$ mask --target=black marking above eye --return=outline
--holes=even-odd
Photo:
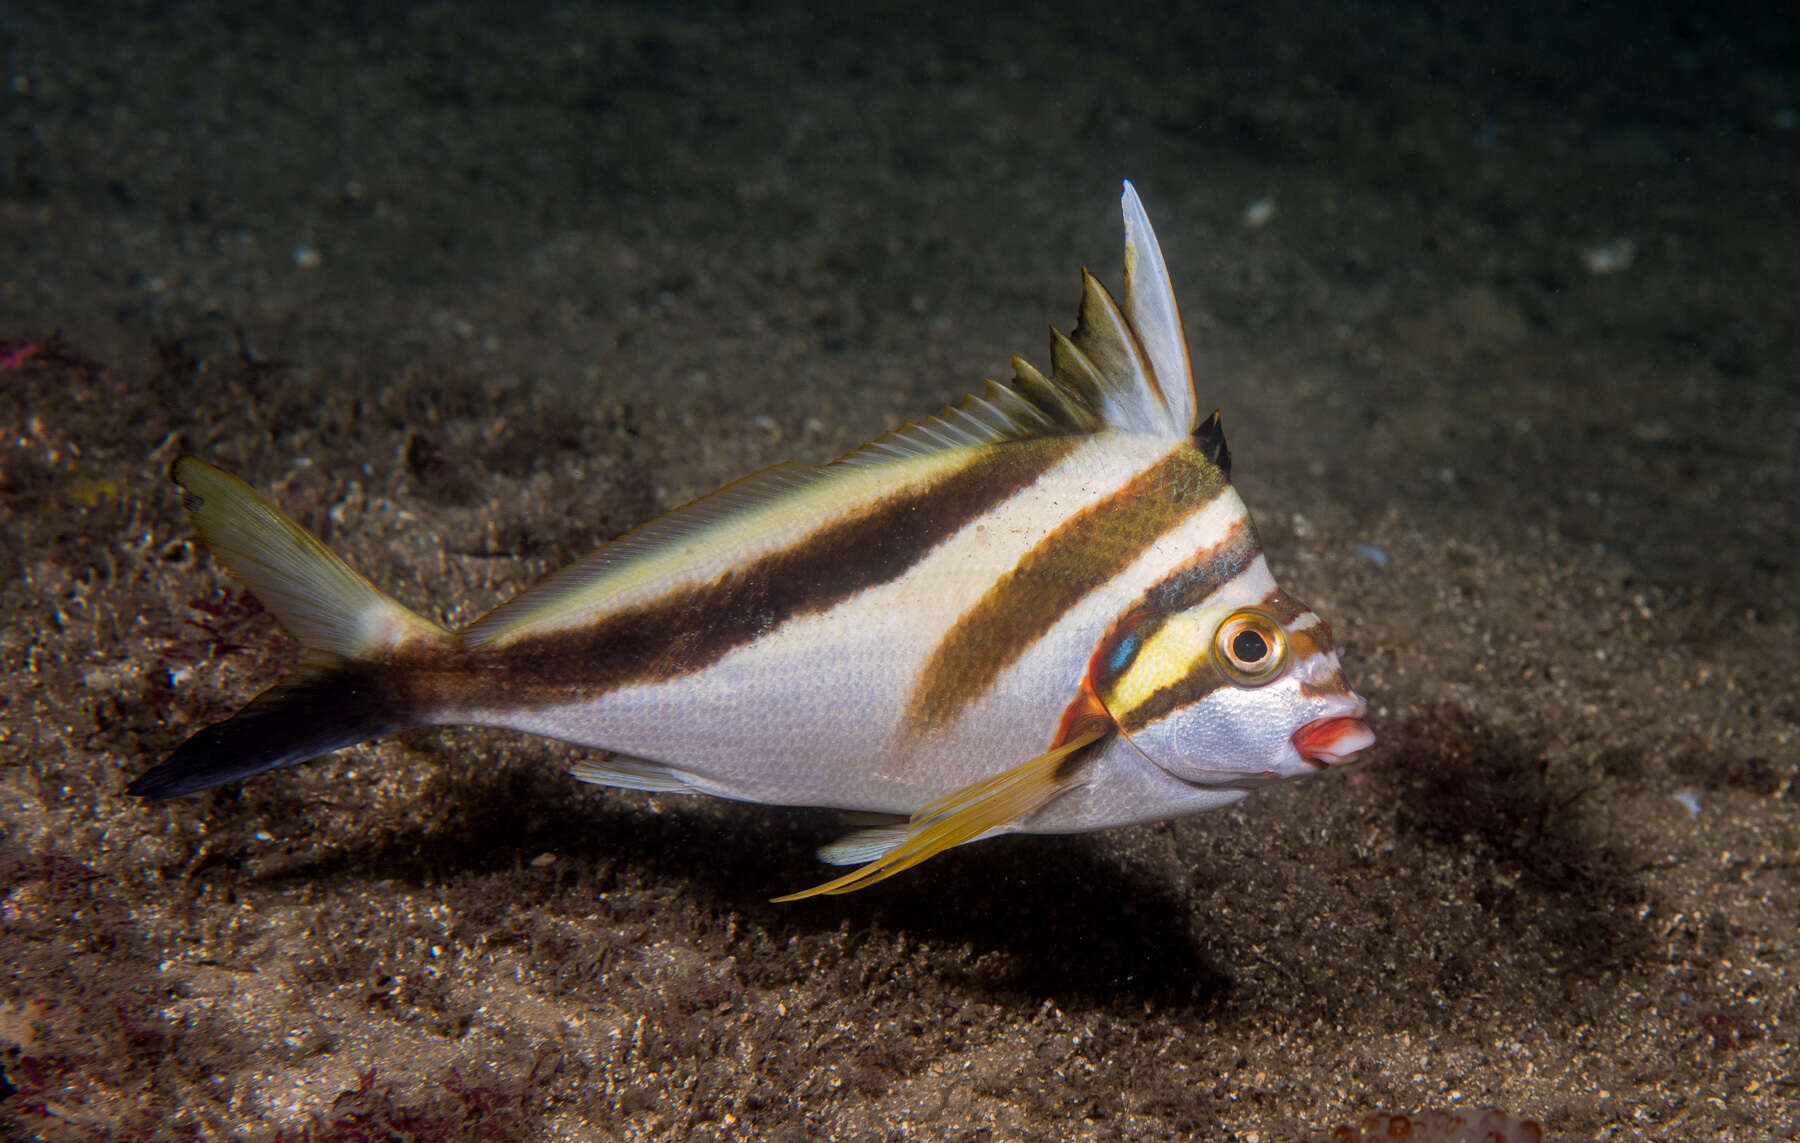
[[[1269,653],[1269,644],[1260,632],[1247,628],[1238,632],[1231,640],[1231,651],[1234,658],[1243,665],[1252,666],[1261,662]]]
[[[1216,410],[1194,430],[1193,437],[1196,445],[1207,458],[1218,467],[1221,473],[1229,481],[1231,469],[1231,455],[1223,433],[1220,412]]]

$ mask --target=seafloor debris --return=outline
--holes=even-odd
[[[1622,237],[1610,241],[1592,244],[1581,250],[1581,260],[1588,273],[1597,276],[1625,272],[1633,267],[1638,251],[1636,240],[1630,237]]]
[[[1328,1135],[1308,1137],[1306,1143],[1482,1143],[1552,1143],[1552,1138],[1536,1120],[1518,1118],[1495,1108],[1482,1111],[1453,1113],[1440,1110],[1430,1110],[1415,1116],[1379,1113],[1366,1116],[1357,1127],[1339,1126]]]

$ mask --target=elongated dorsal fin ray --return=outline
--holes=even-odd
[[[1148,358],[1156,390],[1161,396],[1172,425],[1184,435],[1195,428],[1198,416],[1191,371],[1191,363],[1175,297],[1157,238],[1132,183],[1125,181],[1122,202],[1126,233],[1125,262],[1125,313]]]
[[[1127,181],[1124,194],[1126,306],[1120,307],[1103,284],[1085,269],[1078,323],[1072,336],[1051,330],[1051,373],[1049,377],[1015,356],[1014,377],[1007,385],[990,381],[986,390],[929,419],[905,425],[835,463],[862,466],[949,449],[1111,429],[1179,439],[1195,430],[1196,404],[1179,316],[1157,242],[1134,190]]]
[[[628,533],[568,565],[479,618],[461,633],[465,645],[473,647],[497,642],[543,621],[554,621],[588,600],[603,600],[608,587],[601,582],[624,570],[629,562],[659,553],[678,554],[688,541],[699,542],[702,533],[801,490],[823,478],[826,470],[791,462],[765,468],[672,511]]]

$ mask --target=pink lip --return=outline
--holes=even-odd
[[[1347,716],[1320,719],[1306,725],[1294,733],[1291,740],[1297,751],[1309,761],[1328,764],[1341,762],[1374,743],[1375,738],[1367,723],[1360,718]]]

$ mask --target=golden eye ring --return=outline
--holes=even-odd
[[[1214,640],[1214,657],[1226,677],[1239,686],[1261,686],[1273,681],[1284,672],[1289,656],[1287,640],[1279,622],[1269,613],[1257,608],[1244,608],[1231,613],[1216,628]]]

